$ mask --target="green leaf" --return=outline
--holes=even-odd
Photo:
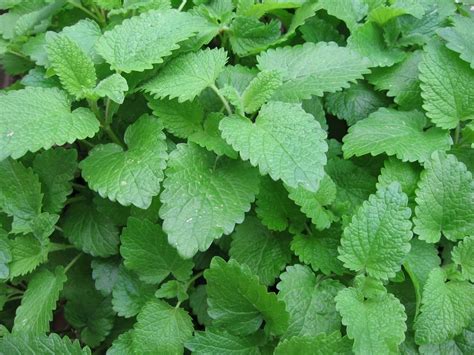
[[[66,36],[62,35],[57,35],[53,40],[49,41],[46,47],[49,60],[54,71],[58,76],[63,87],[72,95],[77,99],[81,99],[90,96],[92,90],[96,84],[97,78],[94,64],[91,59],[73,40]]]
[[[394,276],[400,269],[402,263],[410,248],[411,231],[412,225],[410,220],[411,210],[407,207],[408,199],[398,183],[393,183],[387,187],[379,189],[375,195],[371,195],[353,217],[351,223],[345,228],[341,241],[340,254],[339,259],[344,262],[344,266],[355,271],[365,271],[368,275],[385,280]]]
[[[268,101],[274,93],[277,88],[282,84],[281,75],[276,71],[263,71],[258,74],[249,84],[245,90],[242,94],[242,104],[246,113],[251,113],[255,112],[260,109],[260,107]]]
[[[379,27],[376,24],[368,22],[353,31],[347,41],[347,47],[352,49],[370,60],[372,66],[376,67],[379,66],[383,67],[390,66],[403,60],[405,55],[404,52],[397,48],[390,48],[385,44],[383,29]]]
[[[414,222],[414,231],[421,239],[431,243],[439,242],[442,233],[446,238],[454,241],[469,235],[474,229],[474,216],[472,212],[474,208],[474,183],[471,173],[467,170],[465,165],[457,160],[455,156],[438,152],[434,152],[431,160],[425,163],[425,169],[421,174],[416,193],[416,204]]]
[[[192,337],[193,329],[192,319],[184,309],[172,307],[163,301],[156,300],[147,303],[137,317],[137,321],[134,327],[133,338],[133,349],[138,353],[143,353],[178,354],[183,353],[184,348],[183,344]]]
[[[208,304],[208,312],[213,320],[213,324],[218,327],[224,327],[230,332],[242,335],[248,335],[259,329],[264,320],[270,332],[277,335],[285,332],[288,326],[288,315],[283,302],[277,300],[277,296],[273,293],[269,293],[263,285],[259,283],[258,277],[252,274],[248,266],[242,266],[234,260],[227,262],[218,257],[214,257],[209,268],[204,273],[207,282]]]
[[[201,325],[207,325],[211,324],[212,320],[209,315],[207,311],[208,310],[206,285],[199,285],[190,293],[189,302],[190,306],[193,312],[196,316],[198,321]]]
[[[329,275],[333,273],[340,275],[344,273],[344,269],[342,263],[338,258],[338,247],[340,243],[340,238],[342,233],[340,227],[334,226],[329,229],[318,232],[313,232],[313,234],[309,236],[299,234],[294,237],[291,243],[291,249],[299,259],[301,262],[311,266],[316,271],[320,270],[324,274]]]
[[[252,273],[258,276],[261,283],[265,285],[271,285],[276,281],[274,280],[291,260],[291,253],[289,247],[289,238],[285,235],[274,234],[264,227],[258,219],[249,216],[245,219],[244,223],[236,227],[235,231],[232,235],[232,241],[229,253],[230,257],[238,262],[239,264],[248,266]]]
[[[410,274],[410,278],[415,278],[418,285],[414,286],[420,288],[420,292],[424,286],[432,269],[436,268],[440,265],[441,261],[436,248],[433,244],[429,244],[419,239],[413,238],[411,241],[411,248],[403,263],[405,270]]]
[[[474,118],[474,71],[470,68],[469,64],[460,59],[458,55],[445,47],[437,41],[433,41],[427,45],[422,61],[419,65],[422,95],[424,103],[423,107],[434,124],[444,129],[451,129],[456,127],[460,121],[468,120]]]
[[[13,217],[13,227],[17,226],[18,232],[27,232],[31,230],[28,226],[31,221],[40,214],[42,205],[43,196],[41,192],[41,185],[37,176],[32,169],[23,167],[25,165],[11,159],[0,161],[0,209],[9,216]]]
[[[154,298],[155,288],[154,286],[145,284],[137,278],[137,275],[133,272],[126,270],[122,265],[119,269],[116,281],[113,287],[112,296],[112,305],[115,312],[122,317],[129,318],[134,316],[139,313],[142,307],[150,300]]]
[[[320,333],[329,333],[339,330],[341,325],[341,319],[336,310],[334,298],[340,290],[344,288],[342,284],[335,280],[319,280],[309,267],[297,264],[292,266],[288,266],[285,271],[280,277],[281,281],[277,285],[279,299],[285,302],[287,310],[289,314],[289,326],[285,334],[285,338],[290,338],[296,336],[315,336]]]
[[[461,59],[466,60],[474,70],[474,45],[472,41],[472,29],[474,25],[474,17],[455,16],[452,20],[454,26],[440,29],[437,33],[447,42],[446,46],[450,49],[460,54]]]
[[[37,154],[33,162],[33,168],[36,174],[38,174],[41,184],[41,188],[44,194],[43,201],[43,211],[51,213],[59,213],[62,209],[66,201],[68,195],[72,194],[72,185],[71,181],[77,168],[77,151],[74,149],[54,148]]]
[[[97,95],[100,97],[107,97],[111,100],[121,105],[124,101],[125,95],[129,88],[126,79],[119,74],[112,74],[99,82],[93,91],[95,95]]]
[[[421,170],[418,164],[403,162],[391,156],[389,159],[385,160],[384,165],[378,178],[377,188],[386,187],[394,182],[400,183],[402,190],[410,199],[414,198]]]
[[[223,330],[212,328],[205,330],[205,332],[199,331],[194,333],[194,337],[186,343],[186,347],[194,354],[220,355],[235,354],[257,355],[261,354],[259,347],[263,343],[261,335],[259,333],[246,337],[241,337],[233,335]]]
[[[321,230],[329,228],[332,222],[337,220],[337,218],[327,207],[333,203],[336,198],[337,189],[335,184],[328,175],[324,175],[318,190],[314,192],[309,191],[301,187],[295,188],[287,187],[289,194],[289,198],[301,207],[301,211],[308,217],[312,219],[311,220],[316,229]]]
[[[472,236],[464,239],[457,244],[453,249],[452,254],[452,258],[454,262],[458,265],[460,265],[462,273],[464,277],[474,283],[474,237]]]
[[[111,65],[112,69],[128,73],[132,71],[142,71],[153,68],[153,64],[163,63],[163,57],[171,55],[173,50],[179,49],[179,43],[191,37],[200,30],[203,24],[203,19],[185,12],[179,12],[175,10],[153,10],[125,20],[111,30],[106,32],[97,42],[97,52]]]
[[[68,208],[64,216],[62,225],[64,232],[64,236],[68,238],[75,246],[85,252],[95,256],[107,257],[118,253],[119,233],[117,226],[109,219],[88,203],[81,202],[74,204]]]
[[[87,347],[81,348],[80,342],[77,340],[71,341],[67,336],[62,338],[57,334],[53,333],[48,336],[44,335],[35,335],[28,333],[21,333],[17,334],[9,334],[0,339],[0,352],[7,354],[17,354],[30,355],[51,353],[65,355],[90,355],[92,351]]]
[[[369,75],[368,80],[379,90],[386,90],[389,97],[394,97],[394,101],[405,110],[410,110],[420,108],[422,104],[421,92],[418,66],[422,59],[422,51],[417,51],[408,53],[404,60],[388,68],[377,68]]]
[[[381,354],[398,353],[398,346],[405,340],[405,332],[407,328],[405,322],[407,318],[405,312],[404,307],[396,297],[389,293],[382,294],[378,297],[366,298],[360,290],[352,287],[340,291],[336,298],[336,307],[342,317],[342,322],[347,328],[347,334],[349,338],[354,340],[353,348],[354,354]]]
[[[161,123],[155,118],[149,115],[143,115],[134,123],[128,127],[125,133],[124,140],[128,148],[125,152],[119,145],[112,143],[97,146],[89,152],[89,156],[79,164],[82,171],[82,175],[92,190],[97,191],[103,198],[108,198],[112,201],[116,201],[125,206],[132,204],[140,208],[145,209],[149,207],[153,197],[160,193],[160,182],[164,179],[163,171],[166,166],[167,154],[167,147]]]
[[[262,174],[268,174],[275,180],[280,179],[289,186],[295,188],[300,186],[310,191],[316,191],[323,176],[326,159],[327,144],[325,140],[326,132],[322,130],[320,125],[313,116],[305,112],[300,105],[277,102],[270,102],[262,107],[254,124],[246,118],[235,116],[227,117],[222,120],[220,126],[223,138],[239,152],[242,159],[247,160],[254,166],[258,166]],[[293,117],[290,122],[287,117]]]
[[[333,43],[326,43],[322,42],[317,44],[309,43],[302,45],[273,49],[268,50],[257,57],[258,67],[261,71],[277,71],[282,75],[283,85],[273,94],[273,99],[277,100],[294,102],[303,99],[309,99],[311,95],[322,96],[324,92],[332,92],[349,87],[349,83],[362,78],[363,74],[369,73],[369,61],[347,47],[339,47]]]
[[[49,332],[50,328],[50,323],[53,319],[53,315],[60,293],[67,278],[65,274],[65,270],[61,267],[57,267],[53,273],[47,270],[41,270],[33,276],[23,297],[21,303],[16,312],[13,329],[14,334],[28,333],[37,335]]]
[[[171,299],[176,298],[179,302],[183,302],[189,298],[187,292],[187,288],[188,284],[175,280],[171,280],[161,284],[160,288],[155,292],[155,297],[160,298],[164,298]]]
[[[119,269],[120,264],[120,260],[116,258],[110,258],[106,259],[100,258],[95,258],[91,263],[92,273],[92,277],[95,282],[95,287],[103,296],[107,296],[111,294],[114,286],[117,280]]]
[[[261,221],[261,223],[271,230],[281,232],[290,227],[290,229],[297,228],[304,223],[305,217],[299,210],[298,206],[288,197],[288,192],[285,188],[282,183],[274,181],[268,177],[262,177],[260,185],[260,191],[257,196],[256,205],[256,213]]]
[[[467,327],[474,315],[474,285],[466,281],[447,280],[446,272],[440,268],[435,268],[431,272],[423,290],[421,312],[415,322],[415,339],[418,344],[424,344],[433,343],[438,344],[443,342],[462,332],[463,328]]]
[[[12,261],[12,254],[10,248],[8,236],[7,232],[0,228],[0,280],[8,279],[10,271],[8,264]],[[0,311],[3,307],[3,297],[0,296]]]
[[[328,14],[338,18],[345,22],[347,26],[351,31],[358,27],[358,22],[364,18],[368,11],[368,7],[363,0],[320,0],[319,3],[320,8],[326,10]]]
[[[195,52],[188,53],[169,61],[165,67],[159,71],[157,76],[143,86],[144,90],[152,95],[156,98],[167,98],[172,99],[177,98],[178,102],[191,101],[205,89],[214,85],[217,78],[222,71],[227,61],[227,53],[222,49],[208,49]],[[186,82],[186,86],[181,84]]]
[[[47,260],[49,248],[47,244],[43,244],[36,238],[30,234],[25,236],[18,236],[14,239],[10,239],[9,241],[12,260],[9,265],[10,271],[10,277],[11,279],[15,277],[24,275],[36,269],[39,265]]]
[[[258,191],[258,179],[255,170],[242,162],[221,158],[217,161],[215,155],[202,149],[191,143],[179,145],[170,155],[164,183],[164,190],[160,196],[162,203],[160,215],[163,220],[163,229],[168,236],[169,243],[177,249],[180,255],[186,258],[190,258],[199,251],[204,251],[208,249],[214,239],[220,238],[224,234],[229,234],[233,231],[235,224],[243,222],[245,213],[250,210],[250,205]]]
[[[364,82],[359,82],[355,84],[351,84],[349,88],[335,93],[328,94],[325,101],[328,112],[347,122],[349,127],[359,121],[364,119],[379,108],[388,105],[388,100],[382,95],[374,90]]]
[[[73,142],[77,139],[83,139],[94,136],[99,129],[99,122],[90,110],[80,107],[71,112],[70,101],[64,92],[54,88],[36,88],[30,87],[22,90],[12,91],[0,96],[0,161],[9,156],[15,159],[20,158],[29,151],[35,152],[42,148],[47,149],[54,145],[60,145]]]
[[[191,102],[188,101],[180,103],[176,100],[159,100],[148,98],[148,105],[153,110],[153,114],[158,117],[167,131],[179,138],[187,138],[193,134],[193,133],[202,129],[202,124],[204,120],[204,109],[197,99]]]
[[[433,152],[437,150],[448,150],[452,144],[452,140],[448,132],[435,127],[427,130],[424,129],[426,125],[426,119],[424,115],[417,111],[404,112],[391,109],[380,108],[377,112],[373,113],[366,119],[358,122],[350,128],[348,133],[343,139],[344,144],[343,146],[344,156],[346,159],[354,156],[360,156],[365,154],[378,155],[384,153],[388,155],[394,155],[403,161],[415,161],[424,162],[428,160]]]
[[[183,260],[177,253],[173,247],[169,245],[165,235],[159,225],[153,223],[145,219],[141,219],[130,217],[128,220],[127,227],[122,231],[120,252],[124,259],[124,263],[127,268],[136,272],[139,278],[146,283],[157,284],[165,279],[170,273],[179,280],[184,281],[190,277],[193,266],[193,262],[189,260]]]
[[[253,17],[241,16],[237,16],[233,21],[230,27],[230,42],[233,52],[239,56],[242,57],[258,53],[267,48],[278,40],[281,34],[279,21],[272,20],[268,23],[264,23]]]
[[[315,336],[297,336],[281,341],[276,348],[274,354],[277,355],[291,355],[312,354],[316,355],[337,354],[352,354],[352,342],[346,337],[342,337],[337,331],[330,334],[319,334]]]

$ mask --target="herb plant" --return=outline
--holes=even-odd
[[[197,354],[474,354],[474,350],[474,19],[472,3],[448,0],[263,0],[200,0],[179,2],[167,0],[0,0],[0,60],[9,84],[0,93],[0,354],[179,354],[190,351]]]

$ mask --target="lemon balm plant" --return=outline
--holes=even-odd
[[[0,0],[0,64],[14,82],[0,92],[0,354],[180,354],[186,352],[201,354],[469,354],[474,352],[474,153],[474,15],[468,1],[415,0],[201,0],[177,2],[166,0]]]

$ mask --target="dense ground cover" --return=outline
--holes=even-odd
[[[328,0],[310,1],[197,0],[190,2],[131,0],[0,0],[0,62],[6,75],[0,98],[0,354],[178,354],[191,351],[198,354],[474,354],[474,152],[474,16],[471,4],[444,0]]]

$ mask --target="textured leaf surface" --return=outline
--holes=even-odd
[[[369,275],[377,278],[386,279],[393,277],[400,267],[404,258],[410,249],[411,230],[412,224],[410,220],[411,210],[407,207],[408,199],[398,183],[394,183],[385,188],[381,188],[365,202],[352,219],[351,223],[345,228],[341,241],[340,254],[339,259],[344,262],[344,266],[355,271],[365,271]]]
[[[279,343],[275,350],[275,355],[289,355],[312,354],[316,355],[337,354],[352,354],[352,345],[350,340],[346,337],[341,337],[338,331],[330,334],[319,334],[316,336],[295,336],[290,339],[282,341]]]
[[[159,226],[145,219],[142,220],[137,218],[132,217],[128,219],[127,227],[122,231],[120,252],[124,259],[125,266],[131,270],[135,271],[141,280],[151,284],[159,283],[165,279],[171,272],[176,279],[184,281],[190,276],[194,264],[189,260],[184,260],[178,255],[176,250],[168,244],[167,238]]]
[[[414,197],[421,170],[418,164],[403,162],[393,157],[386,160],[378,178],[377,187],[387,186],[394,182],[400,183],[403,192],[406,193],[410,200]]]
[[[279,291],[278,298],[285,302],[287,310],[289,314],[289,327],[284,336],[288,338],[295,336],[314,336],[320,333],[331,333],[340,329],[341,321],[339,314],[336,310],[334,298],[344,285],[334,280],[317,280],[316,276],[309,267],[297,264],[292,266],[287,267],[286,271],[280,276],[281,281],[276,285]]]
[[[469,64],[460,59],[458,55],[448,49],[438,42],[431,42],[426,48],[423,60],[420,65],[420,75],[422,95],[424,102],[423,108],[427,111],[427,115],[436,126],[446,129],[451,129],[456,127],[460,121],[462,121],[474,118],[474,71],[470,68]]]
[[[193,329],[192,319],[184,309],[172,307],[163,301],[156,300],[148,302],[137,317],[137,322],[134,328],[133,337],[133,349],[140,353],[151,353],[174,354],[182,353],[184,348],[183,344],[192,337]]]
[[[191,101],[206,88],[212,86],[223,69],[227,61],[227,53],[222,49],[208,49],[195,52],[187,53],[170,61],[158,74],[154,79],[144,85],[144,89],[158,99],[167,97],[170,99],[178,98],[178,102]]]
[[[17,334],[26,333],[37,335],[49,332],[50,327],[49,325],[53,318],[52,312],[56,308],[56,304],[63,286],[67,279],[63,267],[57,267],[54,273],[47,270],[43,270],[34,275],[28,285],[28,287],[22,299],[21,305],[17,308],[13,329],[13,333]]]
[[[225,331],[211,328],[206,330],[205,332],[195,332],[194,337],[186,343],[186,347],[191,350],[195,354],[204,354],[213,355],[228,354],[257,355],[261,354],[259,347],[263,339],[256,334],[255,336],[241,337],[233,335]]]
[[[94,259],[91,263],[92,273],[92,277],[95,282],[95,288],[105,296],[110,295],[117,279],[120,263],[120,259],[113,257],[115,258],[102,259],[104,258],[98,258]]]
[[[142,71],[147,69],[151,69],[153,64],[163,63],[163,57],[168,56],[175,50],[179,48],[179,43],[189,38],[199,31],[202,25],[202,20],[198,17],[193,16],[187,13],[174,10],[166,10],[164,11],[150,11],[138,16],[133,17],[124,21],[120,24],[104,34],[97,42],[97,51],[111,66],[114,69],[128,73],[132,71]]]
[[[274,95],[272,99],[292,102],[310,98],[311,95],[322,96],[324,92],[333,92],[349,86],[349,83],[361,78],[363,74],[368,74],[369,61],[350,49],[338,46],[333,43],[322,43],[317,44],[307,43],[303,45],[268,50],[258,57],[258,68],[263,71],[270,71],[274,70],[280,73],[283,80],[283,84]]]
[[[415,339],[418,344],[436,343],[437,344],[441,343],[460,333],[469,323],[474,315],[474,285],[466,281],[447,280],[446,273],[440,267],[432,270],[424,287],[422,301],[421,312],[415,323]]]
[[[271,98],[275,91],[282,83],[280,74],[276,71],[271,71],[265,72],[265,71],[259,73],[250,83],[248,87],[245,90],[242,95],[242,104],[246,113],[252,113],[256,111],[265,103]]]
[[[464,277],[472,282],[474,281],[474,237],[471,236],[464,239],[456,245],[453,249],[452,254],[452,258],[455,263],[461,266],[462,273]]]
[[[406,317],[404,307],[396,297],[389,293],[386,293],[377,298],[366,299],[362,293],[357,289],[353,288],[347,288],[339,292],[336,298],[336,307],[341,314],[342,318],[342,322],[347,328],[348,337],[354,340],[353,349],[354,353],[359,354],[368,354],[397,353],[399,344],[405,339],[406,323],[405,325]]]
[[[254,274],[258,276],[261,283],[267,285],[272,285],[282,269],[291,261],[291,253],[289,247],[289,238],[285,235],[274,234],[264,227],[258,219],[249,216],[242,225],[237,226],[235,231],[232,235],[232,241],[229,255],[241,265],[246,264]]]
[[[431,243],[438,242],[442,234],[451,240],[460,239],[470,234],[474,229],[474,188],[474,182],[471,174],[463,163],[459,162],[453,155],[447,155],[436,151],[430,160],[425,165],[425,169],[421,174],[416,193],[416,204],[414,222],[414,232],[419,235],[421,239]]]
[[[30,355],[52,353],[66,355],[91,355],[91,350],[87,347],[82,348],[78,340],[72,341],[67,337],[62,338],[58,335],[53,333],[48,336],[44,335],[34,335],[27,333],[23,333],[19,334],[7,335],[0,340],[0,352],[7,354],[19,354]]]
[[[139,118],[134,124],[130,125],[125,133],[124,140],[128,148],[125,152],[119,145],[112,143],[95,147],[89,154],[87,158],[80,163],[83,178],[87,181],[90,188],[98,192],[101,196],[126,206],[132,204],[140,208],[147,209],[150,205],[153,197],[160,193],[160,183],[163,179],[163,171],[166,166],[166,160],[168,156],[166,152],[167,148],[161,123],[154,117],[146,115]]]
[[[474,17],[455,16],[453,20],[453,27],[444,28],[438,31],[438,34],[447,41],[446,46],[452,50],[459,53],[461,58],[469,63],[474,70],[474,45],[472,39],[472,29],[474,26]]]
[[[39,265],[47,260],[49,250],[46,245],[41,244],[39,240],[30,234],[25,236],[18,236],[14,239],[9,241],[12,259],[9,264],[10,272],[10,278],[24,275],[36,269]]]
[[[78,203],[71,206],[66,212],[63,223],[64,235],[77,247],[85,252],[95,256],[105,257],[117,254],[119,241],[119,232],[117,226],[108,218],[87,203]]]
[[[100,97],[108,97],[113,101],[119,104],[123,103],[125,97],[125,93],[128,89],[128,84],[125,78],[119,74],[112,74],[112,75],[100,81],[94,89],[94,93]]]
[[[99,130],[99,123],[92,112],[85,108],[78,108],[71,112],[70,102],[65,93],[55,88],[29,88],[10,92],[4,95],[0,95],[0,161],[9,156],[15,159],[21,157],[29,151],[35,152],[42,148],[47,149],[54,145],[60,145],[73,142],[77,139],[84,139],[92,136]]]
[[[79,99],[89,96],[96,84],[97,78],[93,62],[87,54],[82,51],[78,44],[68,37],[64,35],[58,35],[52,40],[48,42],[47,48],[48,58],[54,71],[58,76],[63,87],[72,95]]]
[[[283,302],[279,301],[274,293],[269,293],[266,289],[252,273],[248,267],[239,265],[235,260],[225,261],[218,257],[214,257],[209,268],[204,273],[207,282],[208,304],[208,312],[216,326],[221,326],[236,334],[247,335],[256,331],[264,320],[269,331],[275,334],[281,334],[285,332],[288,326],[288,315]]]
[[[368,7],[366,1],[360,0],[323,0],[319,2],[319,6],[327,11],[331,15],[336,17],[344,21],[350,30],[357,28],[359,21],[366,15],[368,11]]]
[[[323,176],[326,159],[327,144],[325,140],[326,134],[313,116],[305,112],[299,105],[279,102],[270,102],[262,107],[255,123],[241,117],[234,116],[224,118],[221,122],[220,127],[224,139],[236,149],[244,160],[250,160],[251,165],[258,166],[262,174],[268,174],[275,180],[280,179],[288,185],[295,188],[301,186],[310,191],[316,191]]]
[[[193,144],[180,144],[170,155],[164,183],[164,190],[160,196],[163,205],[160,210],[160,215],[163,220],[163,229],[168,236],[169,243],[174,246],[183,257],[188,258],[192,257],[198,250],[203,251],[208,249],[213,240],[232,232],[236,223],[243,222],[245,213],[250,209],[250,205],[258,191],[258,181],[255,170],[241,162],[225,159],[216,160],[216,156]]]
[[[371,114],[368,118],[359,122],[350,128],[348,133],[344,138],[343,152],[346,158],[368,154],[377,155],[383,153],[390,155],[395,155],[403,161],[415,161],[424,162],[429,159],[432,153],[437,150],[448,150],[452,142],[448,132],[438,128],[424,129],[426,125],[426,119],[424,115],[417,111],[405,112],[382,108],[376,112]]]

